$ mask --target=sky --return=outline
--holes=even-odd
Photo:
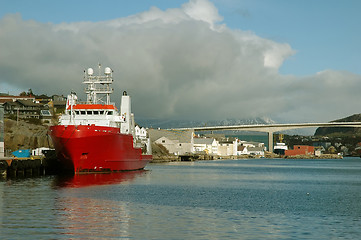
[[[66,94],[73,90],[84,100],[83,70],[89,67],[96,68],[99,63],[114,69],[113,100],[119,106],[120,95],[125,89],[132,97],[132,105],[136,118],[202,120],[243,119],[261,117],[271,118],[277,122],[327,122],[361,112],[361,28],[360,1],[356,0],[203,0],[137,0],[133,1],[113,0],[94,1],[90,0],[64,0],[58,1],[36,0],[0,0],[0,91],[15,94],[31,89],[36,94]]]

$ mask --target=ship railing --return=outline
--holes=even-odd
[[[101,94],[104,93],[104,94],[106,93],[113,92],[114,90],[113,88],[107,87],[102,88],[92,87],[88,87],[84,89],[86,93],[92,92],[96,92]]]
[[[89,84],[92,83],[96,83],[111,84],[113,81],[112,77],[108,76],[87,76],[86,78],[85,76],[83,83]]]
[[[97,103],[95,104],[108,105],[116,106],[116,103],[112,102],[108,103],[110,104],[106,104],[103,102],[98,101],[100,102]],[[89,104],[89,102],[85,101],[77,101],[77,104]],[[91,104],[93,104],[92,102]]]

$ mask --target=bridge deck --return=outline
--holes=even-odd
[[[332,122],[328,123],[304,123],[282,124],[267,124],[245,125],[221,126],[198,127],[186,128],[175,128],[171,130],[181,130],[204,131],[212,131],[233,130],[244,130],[249,131],[266,132],[270,135],[268,136],[269,150],[273,148],[273,133],[285,130],[314,127],[361,127],[361,122]]]

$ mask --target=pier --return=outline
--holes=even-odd
[[[48,173],[49,167],[49,160],[43,157],[33,158],[35,157],[25,158],[19,158],[7,157],[9,158],[2,157],[4,158],[0,158],[0,177],[4,178],[11,177],[30,177],[35,176],[44,175]]]

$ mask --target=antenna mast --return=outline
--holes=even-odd
[[[94,71],[92,68],[88,68],[86,72],[84,69],[84,79],[83,83],[88,85],[85,89],[85,93],[87,94],[87,103],[90,104],[110,104],[110,94],[113,93],[113,88],[110,86],[113,82],[112,74],[113,70],[107,66],[104,70],[104,75],[101,75],[101,64],[98,64],[99,72],[97,76],[94,76]],[[106,100],[104,101],[103,99],[105,96]]]

